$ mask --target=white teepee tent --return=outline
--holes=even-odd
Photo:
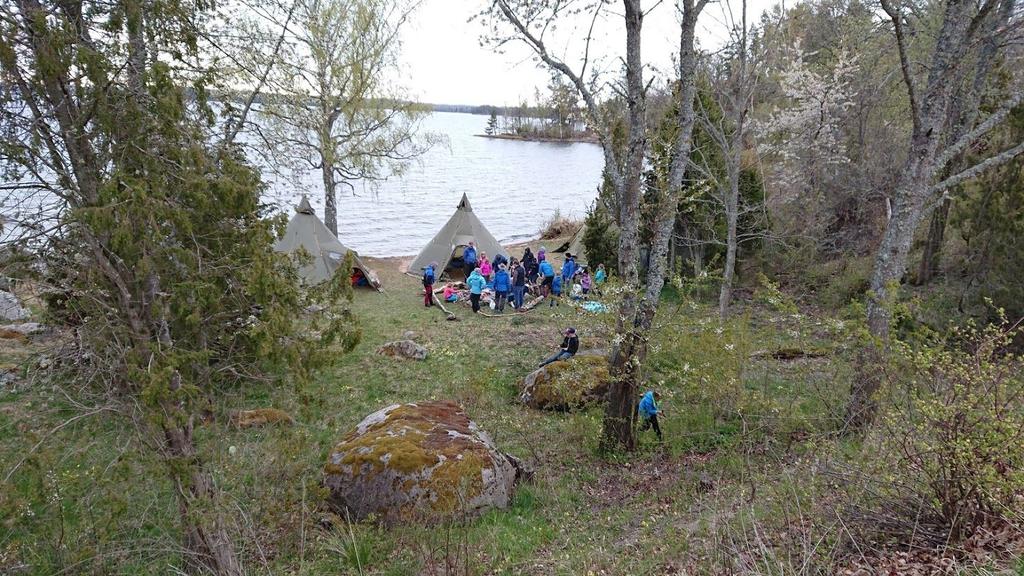
[[[312,256],[312,260],[301,267],[298,273],[308,285],[314,285],[330,279],[336,270],[344,261],[346,254],[352,252],[354,259],[353,274],[358,273],[365,277],[368,284],[379,291],[381,286],[376,274],[364,264],[356,253],[342,244],[330,231],[316,215],[307,198],[303,196],[302,200],[296,208],[296,213],[289,222],[284,235],[274,246],[275,251],[292,254],[302,248]]]
[[[438,263],[438,273],[445,270],[454,258],[461,258],[462,249],[472,241],[478,252],[486,252],[489,258],[501,254],[508,258],[508,253],[487,229],[474,213],[467,197],[464,193],[455,213],[412,262],[408,269],[410,273],[417,274],[433,261]]]

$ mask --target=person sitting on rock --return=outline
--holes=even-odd
[[[642,422],[640,429],[641,433],[652,427],[655,432],[659,442],[663,442],[663,437],[658,420],[658,415],[665,412],[658,406],[657,402],[661,397],[660,393],[656,391],[647,391],[641,399],[638,405],[638,409]]]
[[[575,328],[571,327],[565,329],[563,341],[558,351],[550,357],[541,362],[538,367],[542,367],[557,361],[567,360],[571,358],[578,352],[579,346],[579,340]]]

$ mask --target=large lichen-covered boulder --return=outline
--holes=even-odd
[[[520,401],[530,407],[538,409],[557,410],[570,410],[603,400],[607,392],[610,380],[607,357],[604,352],[595,351],[578,354],[566,361],[558,361],[537,369],[525,377],[521,386]]]
[[[458,404],[445,401],[432,401],[389,406],[366,417],[332,449],[325,467],[325,482],[331,493],[330,502],[338,511],[347,511],[352,519],[361,520],[373,516],[387,523],[409,520],[429,522],[508,506],[517,476],[518,461],[498,450],[489,436],[475,424]]]
[[[426,348],[411,340],[399,340],[381,345],[377,350],[378,354],[387,356],[418,360],[425,360],[427,356],[428,352]]]

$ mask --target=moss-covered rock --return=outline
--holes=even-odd
[[[507,507],[512,495],[517,471],[513,459],[498,451],[490,437],[474,423],[458,405],[452,402],[441,401],[392,405],[368,416],[352,430],[332,449],[325,467],[325,482],[331,493],[330,502],[338,511],[347,511],[353,519],[362,520],[372,515],[388,523],[409,520],[433,521],[457,515],[477,513],[486,509]]]
[[[428,353],[427,349],[410,339],[385,343],[377,349],[377,354],[394,357],[418,360],[425,360]]]
[[[603,400],[607,392],[610,380],[606,353],[599,351],[590,351],[578,354],[568,361],[559,361],[537,369],[525,377],[521,386],[520,401],[532,408],[554,410],[570,410]]]
[[[286,412],[282,410],[274,408],[261,408],[250,410],[242,410],[231,415],[231,421],[236,427],[243,428],[258,427],[268,425],[290,425],[294,424],[293,418]]]

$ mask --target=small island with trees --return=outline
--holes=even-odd
[[[584,142],[598,144],[598,136],[587,124],[575,89],[558,76],[554,76],[547,86],[548,95],[542,95],[539,89],[535,92],[535,105],[531,106],[525,100],[517,106],[498,107],[494,106],[485,107],[489,116],[484,133],[476,136],[489,138],[546,142]]]

